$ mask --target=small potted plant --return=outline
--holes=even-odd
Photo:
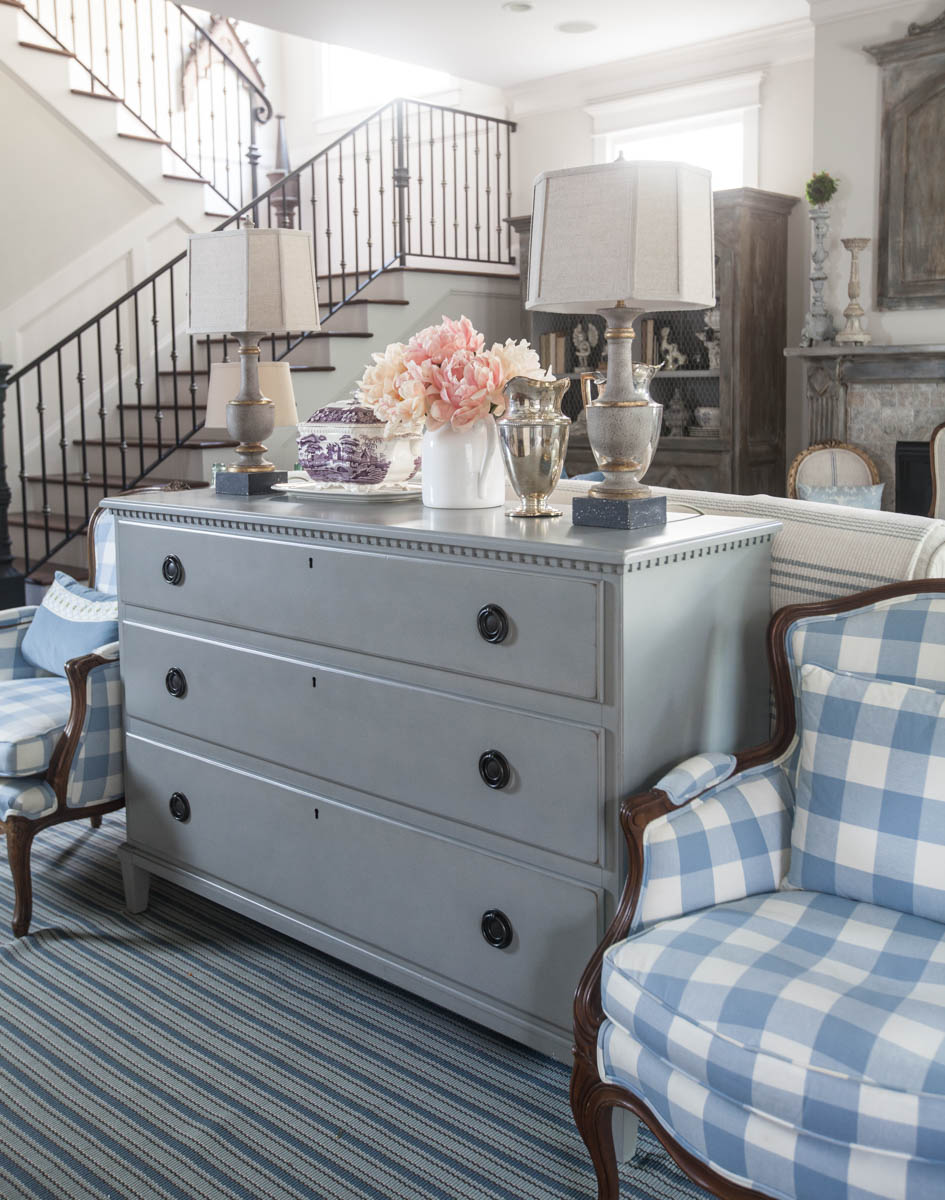
[[[824,170],[814,174],[807,183],[805,190],[809,204],[813,207],[823,207],[827,205],[837,191],[838,182]]]

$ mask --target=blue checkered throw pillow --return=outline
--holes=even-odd
[[[945,922],[945,695],[933,690],[806,665],[801,670],[801,705],[802,717],[789,886],[831,894]]]
[[[35,666],[52,674],[65,676],[65,664],[69,659],[86,654],[118,639],[117,610],[117,597],[86,587],[62,572],[56,571],[54,579],[35,614],[21,645],[22,656]]]

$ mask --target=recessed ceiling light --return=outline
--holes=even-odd
[[[534,5],[524,0],[507,0],[501,6],[503,10],[514,13],[522,13],[531,11]]]
[[[587,21],[570,21],[559,24],[555,27],[557,31],[569,34],[577,34],[590,32],[596,30],[597,26],[595,23]]]

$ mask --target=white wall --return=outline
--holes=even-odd
[[[858,11],[815,26],[813,162],[814,170],[825,170],[839,180],[839,189],[832,203],[826,299],[838,323],[846,303],[850,258],[839,242],[842,237],[869,236],[875,241],[861,256],[861,301],[868,314],[866,325],[876,342],[902,344],[945,341],[945,310],[935,309],[878,313],[874,311],[876,268],[874,252],[878,228],[881,109],[881,71],[861,47],[903,38],[911,21],[926,22],[941,14],[943,0],[923,0],[884,6],[880,11]],[[812,5],[815,22],[834,11],[837,5],[818,0]]]

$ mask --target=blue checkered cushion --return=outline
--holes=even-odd
[[[67,784],[66,802],[69,807],[81,807],[120,798],[124,794],[123,773],[122,690],[118,657],[118,642],[97,650],[111,661],[91,669],[86,681],[87,713]]]
[[[22,652],[22,644],[38,607],[30,605],[0,611],[0,682],[10,679],[30,678],[45,674],[25,658]]]
[[[777,889],[788,868],[793,797],[789,770],[794,747],[781,759],[735,775],[708,790],[689,804],[647,824],[644,834],[644,868],[640,895],[634,918],[634,929],[722,902]]]
[[[837,894],[945,922],[945,695],[923,688],[831,671],[809,664],[801,669],[802,724],[789,883],[795,887]]]
[[[94,528],[95,575],[93,584],[98,591],[114,595],[118,595],[115,518],[111,510],[103,508]]]
[[[605,957],[602,996],[607,1018],[598,1036],[601,1077],[633,1090],[690,1151],[726,1176],[787,1200],[942,1200],[945,1165],[945,927],[935,922],[831,895],[791,892],[756,896],[650,927],[609,949]]]
[[[51,676],[11,680],[0,683],[0,777],[20,777],[41,774],[47,769],[51,755],[67,722],[70,710],[70,687],[67,680]]]
[[[659,780],[655,787],[665,792],[674,805],[679,805],[725,779],[732,774],[736,761],[734,755],[709,752],[686,759]]]
[[[4,821],[9,814],[36,819],[54,812],[58,804],[52,786],[40,777],[30,777],[21,779],[0,779],[0,821]]]

